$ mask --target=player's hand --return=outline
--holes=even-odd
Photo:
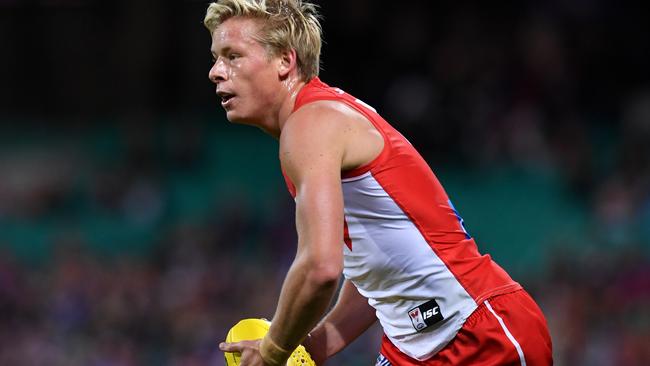
[[[219,344],[220,350],[224,352],[236,352],[241,354],[240,366],[273,366],[265,363],[260,354],[259,349],[259,345],[261,340],[257,339],[259,340],[243,341],[232,343],[227,343],[223,342]]]

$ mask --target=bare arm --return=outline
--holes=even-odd
[[[340,175],[344,151],[346,130],[341,128],[337,119],[340,115],[326,108],[307,107],[295,112],[285,124],[280,139],[280,158],[283,169],[296,187],[296,226],[298,234],[298,244],[296,256],[285,279],[271,327],[266,337],[261,341],[221,346],[222,350],[242,352],[242,365],[261,365],[261,355],[267,365],[281,365],[289,355],[287,351],[295,348],[324,315],[337,288],[343,265],[342,241],[343,235],[343,200]]]
[[[327,315],[310,333],[303,343],[307,349],[312,355],[319,365],[327,359],[339,352],[363,333],[376,321],[375,310],[368,303],[366,298],[361,295],[352,283],[346,280],[341,289],[336,305]]]
[[[349,141],[360,142],[354,135],[359,132],[351,127],[350,116],[326,103],[312,103],[295,112],[285,124],[280,137],[280,159],[284,170],[296,187],[296,224],[298,235],[298,246],[296,256],[284,282],[270,331],[262,341],[245,341],[238,344],[221,344],[221,350],[228,352],[242,352],[242,365],[281,365],[289,355],[288,351],[294,349],[316,325],[326,312],[338,285],[343,266],[343,198],[340,175],[344,165],[356,165],[355,160],[364,160],[351,152]],[[315,333],[327,345],[327,351],[321,353],[326,357],[337,352],[369,326],[374,315],[367,303],[350,284],[346,284],[335,310]],[[363,310],[364,315],[353,321],[350,314],[346,314],[343,303]]]
[[[342,133],[328,118],[313,108],[297,111],[286,124],[281,136],[280,157],[283,169],[296,186],[296,226],[298,234],[298,247],[296,256],[285,280],[269,337],[284,349],[291,349],[299,344],[325,313],[337,288],[343,265],[342,249],[343,227],[343,202],[340,175],[343,152]]]

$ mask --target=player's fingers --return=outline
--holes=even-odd
[[[219,344],[219,349],[224,352],[237,352],[241,353],[244,348],[245,348],[242,342],[233,343],[229,343],[223,342]]]
[[[245,349],[250,348],[257,349],[257,345],[259,342],[259,340],[255,340],[253,341],[245,341],[235,342],[231,343],[225,342],[220,343],[219,346],[220,350],[226,352],[237,352],[241,353]]]

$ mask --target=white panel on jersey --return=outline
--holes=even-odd
[[[456,334],[466,319],[478,306],[431,248],[414,224],[369,172],[358,177],[343,179],[343,188],[345,207],[345,216],[353,250],[344,245],[344,276],[355,284],[362,295],[369,299],[369,304],[373,306],[386,334],[396,347],[406,354],[418,360],[427,359],[444,347]],[[408,312],[434,299],[439,307],[434,313],[440,311],[444,319],[418,332]]]

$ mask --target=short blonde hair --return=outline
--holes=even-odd
[[[292,49],[296,50],[298,71],[304,82],[318,76],[320,67],[321,37],[322,32],[316,5],[300,0],[219,0],[209,5],[204,20],[204,24],[211,34],[226,20],[233,17],[243,17],[261,20],[261,29],[256,39],[275,56],[280,54],[280,52]]]

